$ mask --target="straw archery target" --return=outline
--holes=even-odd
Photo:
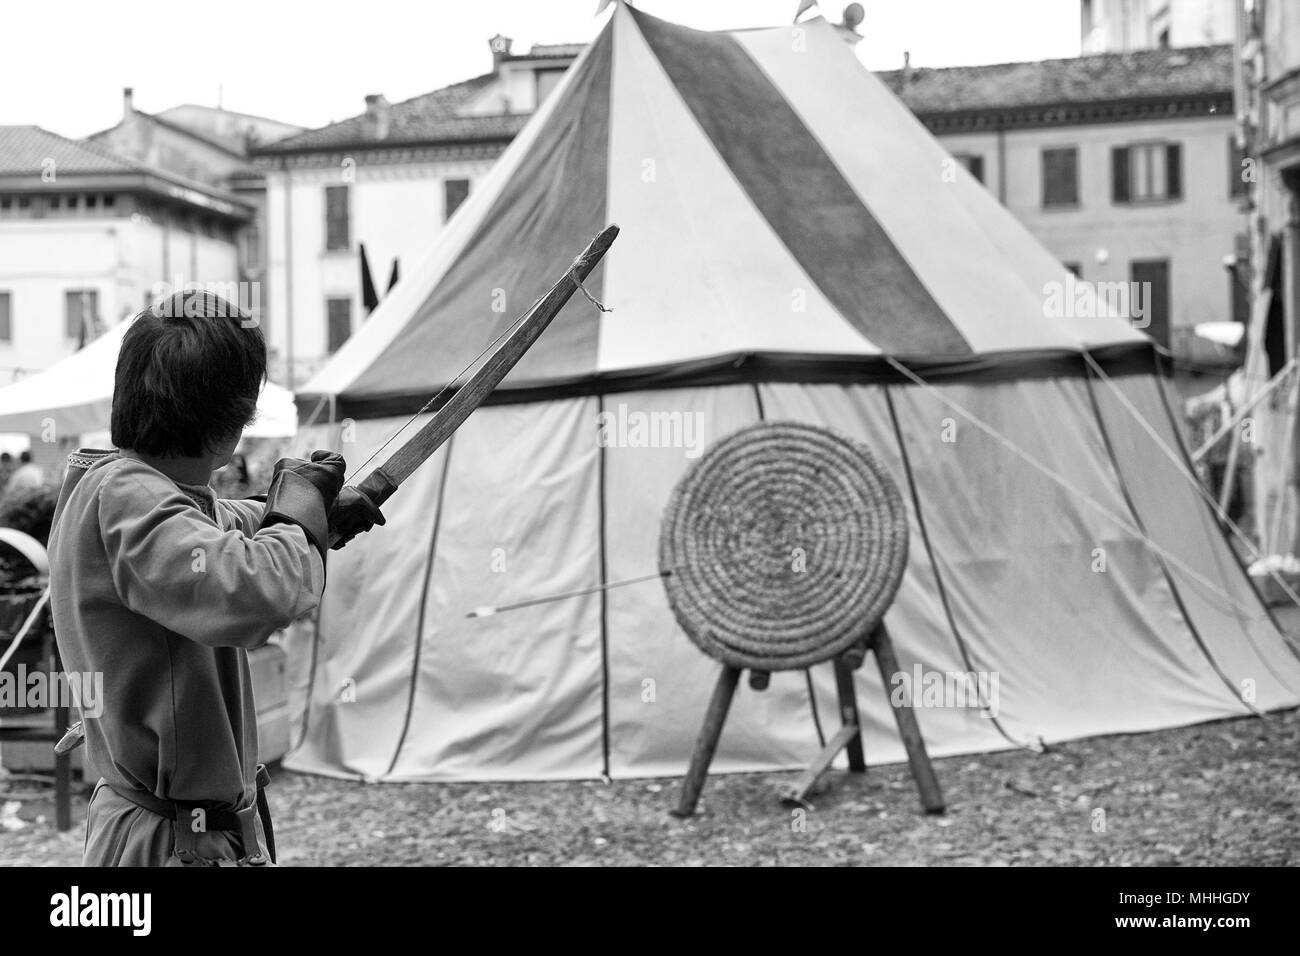
[[[793,422],[760,423],[735,432],[708,451],[677,483],[662,519],[659,560],[671,609],[685,632],[706,654],[732,665],[770,671],[805,667],[834,657],[870,633],[895,597],[906,565],[908,529],[906,511],[897,485],[866,447],[824,428]]]

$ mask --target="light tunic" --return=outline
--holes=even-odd
[[[257,726],[247,652],[317,605],[324,583],[324,563],[299,526],[281,523],[258,531],[263,505],[259,501],[216,500],[210,489],[179,485],[146,463],[112,452],[95,460],[85,471],[70,467],[50,538],[51,606],[64,671],[103,674],[102,715],[84,715],[87,765],[116,790],[142,790],[164,799],[212,803],[226,809],[247,807],[255,797]],[[154,862],[155,852],[132,853],[132,841],[171,853],[170,822],[101,793],[91,805],[87,825],[87,863]],[[114,819],[97,823],[115,830],[112,840],[97,839],[96,805],[115,808]],[[225,834],[211,833],[209,842],[226,843]]]

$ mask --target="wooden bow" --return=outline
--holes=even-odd
[[[378,507],[382,505],[412,473],[436,451],[489,395],[534,343],[604,256],[619,233],[619,226],[611,224],[594,237],[563,275],[515,324],[508,337],[422,427],[355,487]],[[441,394],[441,390],[421,411],[431,407]],[[337,535],[331,535],[331,545],[337,540]]]

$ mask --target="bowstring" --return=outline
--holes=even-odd
[[[545,296],[539,296],[526,310],[504,329],[478,353],[450,380],[415,412],[368,457],[345,478],[345,484],[349,482],[420,417],[436,404],[439,398],[451,388],[485,356],[495,348],[502,340],[519,326],[536,308]]]

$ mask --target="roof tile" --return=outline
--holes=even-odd
[[[0,126],[0,175],[42,174],[48,160],[53,160],[56,174],[69,174],[133,172],[136,166],[97,145],[68,139],[34,125],[19,126]]]
[[[1233,85],[1232,47],[1227,45],[1146,50],[1019,63],[912,70],[905,85],[902,70],[880,72],[876,74],[917,114],[946,113],[1118,100],[1157,98],[1232,91]]]
[[[258,154],[332,149],[363,144],[381,146],[434,142],[459,142],[489,139],[510,140],[528,120],[528,114],[498,114],[478,116],[460,116],[457,110],[492,82],[496,74],[489,73],[394,104],[389,107],[389,131],[383,139],[375,139],[371,134],[365,113],[316,129],[290,136],[254,150]]]
[[[962,67],[913,69],[905,86],[901,69],[876,73],[916,114],[946,113],[1223,92],[1232,91],[1232,50],[1230,45],[1145,50],[1040,61]],[[361,145],[392,146],[419,143],[450,143],[489,139],[510,140],[526,122],[528,114],[460,116],[457,110],[493,81],[494,74],[488,73],[390,106],[388,135],[382,140],[371,137],[365,113],[319,128],[294,135],[254,150],[262,154],[336,149]],[[530,55],[577,55],[582,45],[535,46]]]

